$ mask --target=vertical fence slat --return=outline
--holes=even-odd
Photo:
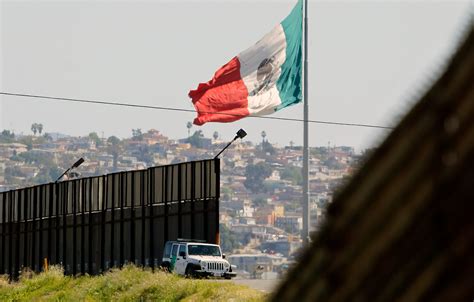
[[[80,241],[81,247],[80,256],[81,254],[81,259],[80,264],[81,274],[85,274],[85,247],[86,243],[85,238],[85,225],[86,197],[87,190],[86,185],[86,181],[87,180],[84,179],[80,180],[81,186],[80,202],[81,220],[81,237]],[[90,225],[89,227],[89,233],[90,231]],[[90,242],[87,243],[90,244]]]
[[[120,235],[119,233],[120,238],[119,243],[119,266],[122,267],[124,263],[124,203],[125,205],[124,200],[126,197],[126,174],[125,172],[120,174],[120,206]]]
[[[105,270],[105,240],[106,242],[105,233],[106,222],[107,200],[107,191],[106,182],[108,181],[107,176],[102,176],[102,201],[101,222],[101,247],[100,251],[101,263],[101,271],[104,272]]]
[[[154,183],[154,169],[149,169],[147,170],[149,175],[148,180],[148,185],[147,185],[149,196],[148,194],[149,202],[149,211],[150,215],[149,224],[149,243],[150,257],[151,267],[153,268],[155,267],[154,256],[154,232],[153,223],[154,219],[153,210],[154,198],[153,194],[154,190],[153,191]]]
[[[95,243],[93,239],[94,230],[96,227],[92,214],[93,208],[92,210],[93,201],[92,203],[93,197],[93,178],[89,178],[88,181],[89,187],[88,185],[89,191],[89,220],[88,218],[89,223],[88,244],[88,254],[89,260],[88,269],[88,273],[91,274],[93,273],[93,262],[94,264],[93,248]],[[96,194],[97,200],[96,198],[97,205],[99,202],[99,178],[95,178],[97,179],[97,196]]]
[[[46,198],[45,194],[44,193],[44,185],[42,185],[38,187],[39,192],[38,193],[39,197],[40,195],[39,202],[39,232],[39,237],[38,235],[39,240],[38,249],[39,249],[37,261],[38,261],[38,270],[42,272],[42,266],[43,246],[43,221],[45,216],[43,212],[44,211],[44,207],[43,205]]]
[[[20,218],[21,209],[20,194],[16,194],[17,198],[15,199],[17,204],[16,219],[16,232],[17,236],[16,237],[16,249],[15,260],[16,258],[15,265],[15,277],[19,277],[20,267],[20,233],[21,229],[20,226],[20,222],[21,216]],[[23,191],[24,192],[26,190],[22,190],[19,192]]]
[[[164,203],[164,229],[163,227],[164,240],[167,241],[169,236],[169,220],[168,209],[169,211],[167,196],[166,176],[165,171],[165,167],[160,167],[161,175],[161,201],[163,205]]]
[[[136,264],[135,257],[135,204],[135,177],[136,173],[132,171],[131,178],[131,201],[130,199],[131,205],[131,211],[130,216],[131,214],[130,227],[130,258],[131,262]]]
[[[208,224],[207,222],[209,218],[208,203],[209,203],[207,187],[208,167],[208,162],[203,162],[201,172],[201,180],[202,188],[201,192],[203,197],[202,199],[204,212],[202,216],[203,217],[202,221],[203,225],[204,236],[207,243],[209,240],[208,228]]]
[[[68,190],[68,183],[66,182],[62,182],[64,183],[61,183],[63,189],[62,194],[62,201],[63,205],[62,214],[63,222],[62,226],[63,248],[62,255],[63,255],[62,259],[64,264],[64,268],[67,273],[68,273],[67,255],[67,244],[66,246],[67,240],[66,241],[67,235],[67,214],[69,193]]]
[[[195,184],[196,178],[196,162],[192,162],[191,165],[191,220],[191,239],[193,239],[196,237],[195,234],[195,206],[194,202],[196,199],[196,182]]]
[[[28,204],[29,200],[28,195],[27,193],[25,197],[26,190],[22,191],[20,191],[20,194],[23,193],[23,217],[24,232],[23,243],[23,263],[26,265],[32,265],[34,261],[29,261],[29,256],[28,258],[29,253],[28,248],[28,236],[30,231],[28,227]],[[31,258],[35,257],[34,256],[33,249],[31,253]],[[35,228],[31,227],[31,232],[33,232]],[[16,252],[18,252],[17,257],[19,257],[19,250]],[[20,237],[16,240],[20,241]],[[20,225],[19,222],[18,225]]]
[[[115,189],[115,184],[116,174],[112,174],[112,178],[111,183],[112,183],[111,190],[111,219],[110,246],[110,267],[114,267],[115,265],[115,247],[114,249],[115,243],[115,202],[116,198]]]
[[[12,222],[13,216],[13,198],[12,200],[13,191],[7,192],[8,196],[8,212],[9,219],[8,217],[9,225],[9,252],[8,259],[9,257],[8,266],[8,272],[12,277],[13,275],[13,256],[12,258],[13,250],[13,220]]]
[[[76,266],[77,260],[77,212],[77,194],[76,190],[78,181],[72,181],[72,190],[71,195],[72,201],[71,199],[72,205],[72,218],[73,222],[72,235],[73,236],[72,241],[72,274],[76,276],[77,270],[77,264]]]
[[[177,187],[178,193],[177,197],[178,205],[178,237],[181,238],[183,237],[182,230],[182,203],[183,205],[182,198],[183,200],[182,191],[182,171],[183,165],[177,165],[178,170],[177,177]],[[173,174],[173,178],[174,180],[174,176]]]
[[[49,192],[48,199],[48,228],[47,235],[48,233],[47,246],[47,261],[51,262],[52,258],[52,230],[53,202],[53,194],[55,186],[51,185],[47,186]]]
[[[61,263],[59,254],[60,236],[60,202],[59,193],[60,195],[59,187],[60,187],[57,183],[54,187],[54,196],[56,212],[55,213],[55,235],[55,262],[59,264],[60,263]]]
[[[220,159],[215,159],[214,162],[215,166],[215,170],[214,171],[216,175],[216,181],[215,185],[216,189],[216,195],[214,199],[215,205],[215,210],[216,227],[215,225],[216,231],[216,238],[214,239],[214,243],[219,244],[220,244],[220,240],[219,219],[219,207],[220,187]]]
[[[142,236],[141,237],[141,244],[142,262],[141,262],[144,267],[146,265],[145,254],[145,221],[146,217],[145,200],[145,181],[146,171],[142,171],[140,174],[140,184],[141,190],[140,194],[141,198],[141,209],[142,207],[141,218],[142,225],[141,232]]]
[[[5,268],[6,248],[6,241],[5,237],[7,233],[6,230],[6,224],[7,226],[6,219],[6,212],[7,208],[6,206],[7,202],[6,200],[7,194],[2,194],[2,247],[0,257],[0,271],[1,275],[6,273]]]

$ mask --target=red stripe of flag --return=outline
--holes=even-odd
[[[198,114],[194,121],[194,124],[201,125],[207,122],[230,122],[235,121],[249,115],[248,106],[248,90],[240,76],[240,63],[237,57],[235,57],[217,71],[209,82],[199,84],[197,90],[191,90],[188,94],[192,101]]]

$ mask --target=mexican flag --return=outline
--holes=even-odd
[[[194,124],[201,125],[207,122],[231,122],[250,115],[267,115],[286,107],[301,102],[302,98],[302,0],[299,0],[289,15],[254,45],[236,56],[215,72],[214,77],[206,83],[199,84],[197,89],[189,92],[189,96],[192,100],[198,115],[194,120]]]

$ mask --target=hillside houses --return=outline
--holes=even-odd
[[[260,143],[256,145],[246,140],[236,142],[221,157],[221,171],[220,222],[228,227],[242,245],[233,252],[248,252],[279,253],[285,258],[292,257],[300,243],[299,236],[301,229],[301,205],[302,191],[301,182],[302,148],[297,146],[279,147],[266,142],[266,149],[270,148],[271,152],[265,151]],[[227,142],[203,137],[198,149],[189,139],[170,139],[159,131],[153,129],[142,133],[140,129],[134,129],[132,137],[121,139],[114,137],[100,138],[96,135],[81,137],[58,135],[46,137],[20,136],[14,142],[5,143],[0,140],[0,190],[4,190],[52,181],[80,157],[85,158],[85,162],[76,170],[83,177],[104,174],[119,171],[142,169],[156,165],[163,165],[207,158],[213,158]],[[319,147],[311,149],[310,174],[310,183],[312,218],[313,229],[317,229],[324,218],[326,205],[332,200],[332,190],[342,184],[343,178],[351,174],[357,158],[352,147]],[[254,179],[259,182],[258,186],[249,187],[247,182],[249,169],[251,165],[265,167],[261,171],[262,175],[253,175]],[[273,265],[269,271],[274,271]]]

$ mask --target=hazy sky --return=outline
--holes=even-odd
[[[1,32],[0,91],[88,99],[193,109],[187,92],[211,78],[216,69],[258,40],[289,13],[296,1],[19,1],[5,1],[1,0]],[[310,119],[393,126],[430,82],[453,48],[473,6],[471,1],[309,1],[309,71]],[[46,132],[59,132],[76,135],[86,135],[93,130],[106,136],[130,137],[132,128],[158,129],[172,138],[186,137],[186,123],[193,120],[195,114],[83,104],[69,104],[53,101],[34,101],[24,98],[0,96],[0,128],[28,133],[33,122],[43,123]],[[284,145],[291,141],[302,144],[302,123],[248,118],[231,124],[210,123],[200,127],[209,137],[216,129],[224,139],[230,139],[241,126],[249,133],[248,140],[259,141],[261,131],[265,130],[270,141]],[[383,130],[311,124],[310,145],[350,145],[361,149],[376,143],[388,132]],[[303,105],[299,104],[274,115],[283,117],[302,118]]]

